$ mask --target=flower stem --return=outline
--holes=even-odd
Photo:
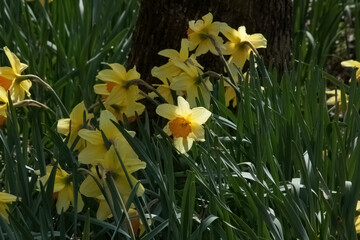
[[[22,75],[16,79],[20,81],[20,82],[27,79],[31,79],[32,81],[40,84],[52,93],[53,97],[54,96],[60,107],[64,116],[65,117],[69,117],[69,114],[66,108],[59,97],[51,86],[46,82],[39,77],[38,76],[31,74],[27,74],[29,75]]]

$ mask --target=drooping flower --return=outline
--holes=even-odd
[[[348,60],[346,61],[342,61],[341,64],[343,67],[350,67],[355,68],[357,69],[356,74],[356,79],[359,83],[360,81],[360,62],[353,60]]]
[[[234,29],[226,25],[226,26],[222,28],[222,32],[229,41],[225,43],[225,48],[224,55],[231,55],[229,61],[230,66],[234,69],[233,64],[242,69],[245,63],[249,58],[251,53],[254,49],[263,48],[267,48],[267,41],[263,35],[259,33],[255,34],[247,35],[245,26],[240,26],[237,31]]]
[[[204,130],[202,126],[208,119],[211,115],[211,112],[206,109],[202,107],[198,107],[191,109],[189,104],[182,96],[177,97],[178,107],[170,104],[162,104],[157,107],[156,112],[160,116],[170,120],[164,128],[164,132],[168,135],[173,137],[174,143],[175,148],[181,153],[185,153],[190,150],[194,141],[205,141]]]
[[[139,88],[134,88],[127,90],[129,95],[134,97],[130,98],[125,97],[127,91],[121,88],[117,88],[115,92],[115,90],[108,96],[104,102],[105,108],[111,112],[115,116],[117,120],[124,121],[124,115],[128,120],[130,122],[135,120],[136,115],[140,115],[145,111],[145,106],[137,101],[143,98],[139,93]]]
[[[93,165],[102,164],[104,168],[111,169],[116,169],[121,168],[118,158],[114,158],[108,157],[105,162],[104,160],[107,154],[115,155],[115,147],[119,154],[125,165],[130,164],[128,165],[136,164],[140,161],[137,155],[121,133],[113,123],[112,121],[116,122],[117,120],[110,111],[103,110],[100,115],[99,130],[94,130],[82,129],[78,132],[80,137],[87,141],[87,147],[81,151],[79,155],[79,162],[85,164],[91,164]],[[134,136],[136,132],[128,131],[131,136]]]
[[[55,175],[53,192],[56,199],[57,197],[56,208],[59,215],[62,211],[65,212],[69,208],[70,204],[74,207],[74,189],[72,180],[72,176],[65,171],[58,164]],[[54,166],[46,166],[46,175],[42,176],[40,180],[44,186],[47,183],[51,173]],[[78,193],[77,200],[77,211],[80,212],[83,208],[84,204],[80,193]]]
[[[206,107],[210,107],[210,93],[213,89],[213,86],[210,81],[207,77],[204,78],[200,75],[204,74],[200,71],[202,70],[194,66],[191,65],[182,67],[184,71],[178,76],[173,79],[173,83],[170,86],[170,88],[176,91],[186,91],[186,99],[192,107],[196,106],[196,98],[200,99],[198,89],[199,89],[203,99]]]
[[[78,135],[78,131],[83,128],[86,128],[87,122],[95,116],[91,113],[88,113],[88,112],[83,101],[82,102],[78,104],[75,106],[70,114],[70,118],[66,118],[58,120],[57,127],[57,131],[61,134],[65,135],[70,138],[69,139],[67,146],[70,148],[74,143]],[[84,140],[80,138],[76,144],[74,150],[80,150],[84,148],[85,146],[85,142]]]
[[[26,79],[24,80],[19,78],[21,74],[28,66],[20,61],[17,56],[13,53],[6,47],[4,47],[5,54],[9,60],[11,67],[0,67],[0,86],[4,88],[6,91],[10,90],[12,100],[15,102],[25,99],[25,95],[30,96],[29,90],[32,84],[30,80]]]
[[[6,120],[6,116],[7,116],[6,112],[8,100],[7,94],[4,88],[0,86],[0,126],[2,126]]]
[[[195,21],[193,20],[189,22],[188,34],[188,38],[190,43],[189,47],[191,51],[196,48],[195,54],[198,56],[206,53],[209,51],[214,54],[218,55],[213,43],[212,44],[211,37],[212,37],[221,49],[223,41],[224,40],[220,37],[218,35],[223,25],[222,23],[218,22],[213,22],[213,15],[210,13],[208,13],[199,20]]]
[[[133,159],[130,161],[126,158],[122,158],[126,171],[129,177],[130,183],[127,178],[124,170],[118,164],[114,164],[115,162],[119,162],[119,160],[113,148],[106,153],[103,161],[99,162],[97,166],[93,166],[91,169],[91,175],[87,176],[83,182],[80,187],[80,192],[84,195],[88,197],[96,198],[99,202],[99,207],[96,215],[99,220],[104,220],[112,216],[110,208],[103,195],[98,185],[99,183],[104,189],[108,189],[105,183],[105,179],[110,175],[112,176],[115,182],[117,189],[120,194],[123,201],[127,202],[129,197],[132,190],[131,186],[135,186],[138,181],[132,174],[137,171],[146,167],[146,163],[141,161],[138,159]],[[141,196],[144,192],[144,187],[140,184],[136,192],[137,196]]]
[[[0,216],[8,222],[8,214],[9,208],[8,204],[17,200],[17,196],[15,196],[11,194],[3,192],[0,192]]]

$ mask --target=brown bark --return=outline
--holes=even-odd
[[[292,19],[292,0],[200,0],[196,1],[192,0],[158,0],[154,1],[148,0],[142,0],[137,23],[132,42],[132,48],[130,52],[128,63],[129,68],[135,64],[143,79],[151,83],[156,81],[151,76],[151,71],[152,67],[161,65],[167,62],[166,58],[162,57],[157,54],[160,50],[170,48],[179,50],[180,46],[181,38],[187,38],[188,21],[201,19],[201,17],[209,12],[213,13],[214,21],[226,22],[230,26],[236,29],[243,24],[246,28],[248,34],[258,33],[262,33],[268,41],[267,49],[258,51],[264,58],[266,64],[272,63],[279,71],[283,70],[290,60]],[[217,70],[222,69],[220,61],[218,57],[208,54],[198,59],[200,64],[204,65],[207,70]]]

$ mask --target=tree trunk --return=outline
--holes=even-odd
[[[158,55],[158,51],[169,48],[179,50],[181,39],[187,37],[188,22],[191,20],[197,20],[209,12],[213,13],[214,21],[226,22],[230,26],[235,29],[243,25],[245,26],[248,34],[258,33],[262,33],[268,41],[267,49],[260,49],[259,52],[264,58],[265,64],[271,64],[281,72],[288,63],[290,59],[291,46],[292,14],[292,0],[201,0],[197,1],[191,0],[158,0],[154,1],[142,0],[137,23],[132,40],[132,48],[129,55],[128,64],[129,67],[136,66],[143,79],[150,83],[157,82],[151,75],[151,71],[152,67],[161,65],[167,62],[167,58]],[[203,65],[207,70],[216,70],[223,69],[217,56],[207,54],[198,58],[199,63]]]

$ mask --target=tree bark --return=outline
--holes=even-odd
[[[167,62],[167,59],[158,55],[158,51],[169,48],[179,50],[181,39],[187,37],[188,22],[191,20],[197,20],[209,12],[213,13],[214,21],[226,22],[230,26],[235,29],[243,25],[247,28],[247,34],[262,33],[268,41],[267,49],[260,49],[259,52],[264,58],[265,64],[271,64],[281,72],[290,61],[292,28],[292,0],[201,0],[197,1],[191,0],[158,0],[154,1],[146,0],[142,0],[138,19],[132,40],[132,46],[129,57],[128,62],[129,67],[136,65],[139,72],[144,80],[150,83],[158,82],[151,75],[151,71],[152,67],[161,65]],[[199,63],[203,65],[207,70],[219,70],[223,69],[217,56],[207,54],[198,58]]]

